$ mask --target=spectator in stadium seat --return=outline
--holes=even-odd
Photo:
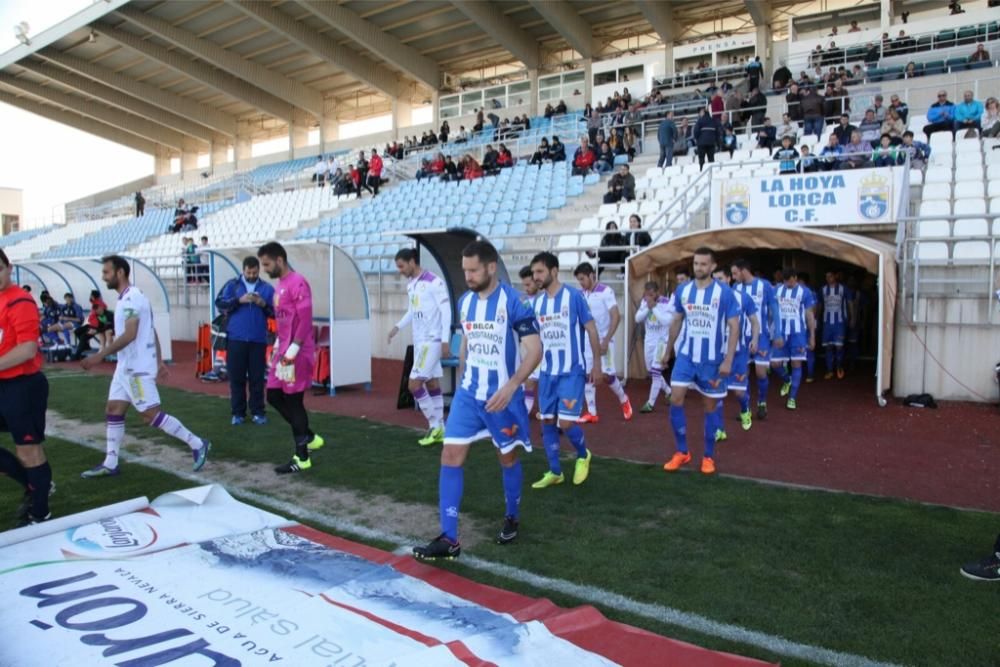
[[[960,14],[965,13],[965,11],[958,0],[951,0],[948,5],[950,11],[950,15],[956,15]]]
[[[338,168],[332,177],[332,181],[331,185],[334,195],[339,196],[349,194],[352,190],[353,183],[351,183],[349,178],[344,173],[342,169]],[[418,172],[418,180],[419,178],[419,170]]]
[[[915,62],[910,61],[906,66],[904,72],[904,79],[911,79],[923,75],[923,71],[917,71]]]
[[[821,65],[823,61],[823,49],[821,45],[817,45],[810,53],[809,58],[809,65],[814,66]],[[802,74],[805,75],[804,71]]]
[[[862,31],[862,30],[855,19],[850,22],[850,28],[848,32],[851,33],[858,32]]]
[[[897,113],[899,117],[905,125],[908,121],[908,115],[909,109],[907,104],[901,101],[900,97],[896,94],[892,94],[890,100],[889,110]]]
[[[564,101],[560,100],[555,109],[555,115],[562,115],[567,113],[567,107]]]
[[[985,110],[983,115],[981,136],[985,138],[987,137],[994,138],[1000,136],[1000,103],[996,97],[989,97],[985,104]]]
[[[135,216],[137,218],[144,216],[144,210],[146,201],[141,192],[142,191],[137,191],[134,196],[136,213]]]
[[[484,173],[484,170],[471,154],[467,154],[463,159],[463,173],[465,180],[471,181],[483,177]]]
[[[596,155],[591,147],[590,147],[586,138],[581,138],[579,146],[574,155],[572,173],[574,175],[585,175],[589,173],[596,159]]]
[[[690,148],[694,145],[693,134],[693,126],[690,125],[687,117],[683,117],[678,127],[678,134],[674,146],[674,156],[684,156],[688,155]]]
[[[483,158],[482,167],[485,173],[490,174],[494,174],[499,173],[499,169],[497,162],[500,153],[492,147],[489,143],[483,153]],[[464,157],[462,161],[464,165]]]
[[[187,225],[191,215],[190,209],[183,198],[179,199],[174,212],[174,221],[171,230],[174,234],[180,231]]]
[[[356,165],[360,175],[360,184],[358,194],[360,198],[361,193],[360,188],[363,188],[372,192],[372,191],[368,184],[368,174],[370,165],[367,159],[366,159],[364,151],[359,151],[358,158]],[[429,134],[433,139],[433,132]]]
[[[706,157],[709,163],[714,163],[715,152],[721,144],[722,133],[720,123],[703,107],[699,112],[699,117],[694,130],[697,143],[699,169],[703,170]]]
[[[678,133],[677,127],[673,119],[675,113],[671,110],[667,114],[665,118],[660,121],[657,132],[657,136],[659,144],[659,158],[657,164],[658,167],[667,167],[672,165],[673,159],[674,146]]]
[[[83,323],[83,312],[82,307],[76,302],[72,293],[68,292],[64,294],[64,304],[60,307],[56,326],[59,332],[62,336],[66,345],[69,346],[72,341],[72,335]]]
[[[544,110],[544,118],[549,119],[555,114],[555,110],[551,103],[547,103]]]
[[[725,102],[725,108],[728,117],[727,122],[734,126],[738,126],[742,125],[742,114],[741,110],[743,106],[743,97],[741,92],[734,88],[727,96]]]
[[[58,347],[63,344],[60,335],[63,332],[59,321],[61,309],[58,303],[51,297],[47,291],[43,291],[40,296],[40,300],[42,305],[42,316],[40,322],[41,335],[44,342],[49,349]]]
[[[613,167],[615,155],[608,143],[606,141],[601,144],[597,154],[597,159],[595,163],[595,169],[602,175],[613,171]]]
[[[801,94],[797,83],[792,82],[785,96],[787,115],[793,120],[797,122],[803,120],[803,112],[801,106]]]
[[[893,54],[900,55],[913,52],[916,48],[916,41],[911,37],[907,36],[904,30],[900,30],[899,34],[895,40],[893,40]]]
[[[849,122],[849,115],[845,113],[840,115],[840,119],[839,124],[833,129],[833,136],[835,136],[841,146],[845,146],[850,142],[852,134],[858,129]]]
[[[628,155],[630,162],[634,160],[636,153],[640,146],[641,139],[632,126],[628,126],[625,130],[621,143],[625,153]]]
[[[498,169],[501,169],[513,167],[514,161],[511,151],[502,142],[499,146],[498,154],[496,162]]]
[[[831,171],[839,169],[843,152],[843,148],[835,135],[830,135],[828,143],[820,153],[818,161],[818,171]]]
[[[914,133],[911,131],[905,131],[902,137],[902,143],[899,147],[900,153],[909,156],[910,166],[912,168],[923,170],[926,168],[927,162],[931,153],[931,148],[926,144],[922,142],[914,141]]]
[[[935,132],[946,130],[950,132],[954,132],[955,124],[955,105],[947,99],[947,91],[940,91],[937,95],[937,101],[928,108],[926,117],[929,122],[923,129],[925,135],[929,138]]]
[[[381,176],[383,168],[383,161],[376,149],[372,149],[371,154],[371,158],[369,162],[368,183],[372,190],[373,197],[378,195],[381,182]]]
[[[797,167],[797,171],[800,173],[811,173],[819,171],[819,163],[815,155],[812,154],[808,145],[804,144],[800,148],[800,158]]]
[[[827,92],[824,101],[824,111],[827,118],[836,118],[839,114],[850,113],[851,107],[850,98],[840,79],[838,79],[832,83],[832,88],[828,86]]]
[[[77,360],[82,359],[84,352],[91,350],[89,341],[95,338],[99,338],[99,348],[103,349],[111,344],[113,335],[113,313],[108,310],[99,290],[93,290],[90,294],[90,311],[86,323],[76,329],[77,347],[73,358]]]
[[[754,130],[763,124],[766,116],[767,99],[759,89],[753,87],[749,98],[745,101],[744,106],[746,110],[746,117],[752,128]]]
[[[865,112],[863,120],[859,123],[858,130],[861,135],[862,141],[872,149],[879,143],[879,139],[881,135],[881,123],[877,121],[873,111],[870,109]]]
[[[799,101],[800,114],[801,112],[804,123],[803,135],[814,134],[817,138],[821,137],[825,125],[824,112],[824,101],[822,97],[810,87],[806,87],[801,90]]]
[[[326,161],[321,155],[317,157],[317,161],[314,166],[314,172],[311,180],[316,183],[318,187],[322,188],[325,184],[325,177],[328,170]]]
[[[799,128],[797,124],[793,122],[788,113],[784,113],[782,117],[782,123],[776,128],[776,136],[779,141],[785,137],[790,137],[793,143],[796,141]]]
[[[738,139],[732,127],[726,124],[723,131],[721,150],[728,152],[731,159],[734,153],[738,148]]]
[[[902,135],[906,130],[906,126],[896,110],[890,107],[886,117],[881,126],[881,133],[889,135],[893,146],[899,146],[902,142]]]
[[[725,103],[721,93],[722,92],[717,89],[710,100],[711,116],[721,123],[723,114],[725,109]]]
[[[772,125],[770,117],[763,118],[763,124],[757,129],[756,136],[757,140],[756,144],[756,148],[766,149],[769,151],[774,147],[777,142],[777,129]]]
[[[622,234],[625,245],[639,249],[649,246],[652,242],[650,234],[642,229],[642,220],[638,214],[631,214],[629,217],[629,227],[627,231]]]
[[[450,132],[450,126],[447,120],[444,120],[441,125],[438,137],[441,143],[447,143]]]
[[[432,176],[430,169],[430,161],[426,158],[421,158],[421,167],[416,171],[415,176],[416,180],[419,181],[424,178]]]
[[[772,76],[772,88],[780,92],[787,88],[792,79],[792,74],[790,70],[784,62],[780,62],[780,66],[775,70]]]
[[[967,137],[974,129],[977,135],[981,135],[982,126],[981,121],[984,111],[984,105],[979,101],[974,99],[972,90],[966,90],[963,95],[963,101],[955,106],[954,113],[954,131],[957,132],[964,130]]]
[[[884,104],[884,97],[880,94],[875,94],[873,101],[873,105],[869,109],[874,112],[875,119],[880,123],[885,120],[887,108]]]
[[[618,225],[613,220],[606,223],[605,231],[600,244],[600,248],[596,251],[586,251],[589,257],[598,257],[598,275],[602,271],[605,266],[618,266],[623,265],[628,255],[626,250],[618,249],[627,245],[624,237],[618,230]]]
[[[563,145],[558,136],[553,136],[549,152],[550,158],[553,163],[566,161],[566,153],[564,143]]]
[[[458,166],[454,161],[451,155],[446,156],[444,172],[440,177],[441,182],[456,182],[463,179],[463,175],[459,170]]]
[[[848,169],[862,168],[870,166],[870,154],[872,149],[870,144],[863,141],[859,131],[853,131],[850,142],[844,147],[843,158],[840,164],[841,168]]]
[[[626,201],[635,201],[635,180],[627,164],[623,164],[619,166],[619,171],[610,178],[608,184],[608,191],[604,194],[603,203],[616,203],[623,199]]]
[[[977,62],[989,62],[991,58],[983,43],[978,43],[973,53],[969,57],[968,62],[972,63]]]
[[[263,425],[267,423],[264,395],[266,372],[267,320],[274,316],[274,287],[259,279],[260,265],[257,257],[249,256],[243,259],[242,276],[230,280],[221,289],[215,301],[218,311],[225,316],[226,344],[226,363],[230,388],[231,424],[235,426],[245,422],[247,409],[247,387],[249,383],[249,408],[253,423]]]
[[[797,172],[797,158],[799,158],[799,153],[793,145],[793,141],[791,137],[786,136],[781,139],[780,146],[775,149],[771,157],[779,162],[779,174],[791,174]]]
[[[904,157],[905,154],[899,152],[896,146],[892,145],[890,134],[882,134],[879,145],[873,150],[872,159],[873,166],[878,167],[886,167],[897,166]]]
[[[545,161],[550,159],[550,150],[547,138],[543,137],[540,142],[537,151],[531,156],[530,164],[539,166]]]

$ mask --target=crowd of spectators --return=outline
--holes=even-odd
[[[377,195],[380,187],[385,181],[383,177],[384,163],[383,157],[379,155],[378,150],[373,148],[367,159],[363,150],[359,152],[357,160],[353,163],[342,163],[332,154],[328,159],[318,156],[312,179],[321,188],[329,184],[335,196],[354,194],[361,199],[363,189],[375,196]],[[390,157],[402,150],[402,144],[393,143],[384,149],[385,156]]]
[[[64,293],[63,304],[58,304],[46,289],[40,293],[40,328],[39,335],[42,342],[42,350],[51,361],[79,360],[91,349],[90,341],[97,337],[102,348],[110,345],[113,338],[113,312],[108,309],[98,290],[91,291],[89,299],[90,309],[86,319],[82,307],[71,292]]]
[[[168,230],[172,233],[177,233],[181,231],[197,230],[198,226],[198,219],[196,214],[200,207],[188,205],[182,197],[178,202],[174,212],[173,221]]]

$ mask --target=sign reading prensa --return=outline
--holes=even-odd
[[[794,226],[832,226],[866,224],[891,224],[904,215],[908,204],[909,187],[907,170],[901,167],[819,173],[713,179],[710,213],[712,227],[749,225]]]

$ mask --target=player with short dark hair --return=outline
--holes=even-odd
[[[848,287],[842,284],[835,271],[828,271],[825,276],[826,282],[822,289],[822,336],[821,341],[824,348],[826,372],[823,379],[832,379],[835,373],[838,379],[843,379],[845,375],[844,366],[844,351],[846,334],[849,328],[853,328],[856,315],[853,295]]]
[[[462,373],[446,423],[439,482],[440,535],[426,545],[413,548],[414,557],[422,560],[455,559],[462,553],[458,537],[458,520],[464,482],[464,464],[472,442],[492,438],[501,466],[506,509],[503,525],[495,540],[500,544],[512,542],[518,536],[521,492],[523,474],[517,448],[531,452],[528,417],[520,387],[541,359],[541,346],[535,314],[509,285],[500,283],[497,275],[498,253],[487,241],[473,241],[462,251],[462,266],[468,290],[458,301],[458,314],[463,335],[460,353]],[[525,349],[518,364],[518,344]]]
[[[651,383],[648,401],[639,410],[643,413],[648,413],[654,410],[656,400],[662,391],[669,400],[671,393],[669,385],[663,379],[662,359],[665,355],[670,326],[674,318],[669,298],[661,295],[658,283],[650,281],[645,283],[643,297],[635,316],[635,322],[645,326],[644,345],[644,356]]]
[[[785,283],[775,290],[779,307],[781,334],[784,338],[784,345],[773,352],[771,358],[772,368],[782,380],[781,397],[788,396],[786,407],[791,410],[797,409],[797,395],[802,379],[802,364],[807,361],[808,350],[815,347],[815,320],[813,310],[814,302],[811,291],[798,283],[798,272],[792,268],[786,268],[781,273]],[[790,378],[784,366],[785,361],[790,361],[792,368]]]
[[[81,361],[81,366],[88,371],[111,355],[117,355],[117,365],[110,385],[106,411],[106,456],[102,464],[81,473],[82,478],[95,478],[119,475],[119,451],[125,435],[125,415],[129,407],[133,406],[145,422],[184,442],[192,451],[194,472],[204,467],[211,446],[210,442],[193,434],[177,419],[161,410],[156,380],[167,375],[154,325],[152,309],[149,301],[139,289],[130,283],[130,266],[124,258],[115,255],[102,258],[102,278],[108,289],[117,291],[118,299],[114,312],[114,341]]]
[[[585,298],[580,291],[560,283],[558,259],[552,253],[543,252],[534,256],[530,264],[535,281],[541,290],[535,302],[535,312],[540,326],[543,354],[539,385],[539,411],[543,422],[542,433],[549,469],[532,487],[538,490],[564,482],[559,456],[560,448],[560,427],[578,454],[572,482],[577,486],[587,480],[592,456],[585,444],[583,430],[578,423],[585,397],[585,382],[598,383],[602,377],[601,357],[594,357],[589,372],[585,365],[584,336],[589,337],[593,349],[600,349],[596,326]]]
[[[24,498],[17,511],[17,526],[23,526],[50,519],[48,498],[53,489],[51,468],[46,458],[44,447],[48,384],[42,371],[42,356],[38,347],[39,315],[34,298],[12,281],[12,266],[6,254],[0,248],[0,431],[9,431],[15,444],[15,455],[0,447],[0,473],[7,475],[24,489]]]
[[[535,283],[531,269],[531,267],[526,265],[520,269],[519,276],[524,292],[522,296],[522,301],[534,311],[534,302],[537,297],[539,290],[537,283]],[[540,363],[531,373],[525,381],[523,388],[524,389],[525,405],[530,417],[537,395],[538,380],[540,376]]]
[[[737,343],[732,372],[727,382],[727,392],[736,396],[740,407],[739,414],[743,430],[749,430],[752,426],[752,417],[749,407],[750,402],[748,381],[750,360],[757,347],[760,328],[756,306],[753,299],[739,291],[733,289],[733,295],[739,305],[740,312],[739,321],[740,336]],[[727,440],[724,417],[724,400],[719,400],[717,407],[717,422],[719,427],[715,434],[717,442]],[[730,286],[730,271],[720,267],[713,272],[713,277],[723,285]],[[724,335],[724,340],[728,343],[728,337]]]
[[[739,332],[739,306],[731,290],[711,278],[716,264],[714,252],[705,246],[695,250],[693,260],[694,280],[678,287],[672,299],[672,307],[676,315],[671,327],[666,354],[662,362],[664,368],[674,350],[674,342],[682,335],[671,377],[672,390],[670,415],[677,451],[664,466],[664,471],[673,472],[692,460],[687,445],[687,421],[683,405],[687,390],[690,386],[703,395],[705,452],[701,467],[702,474],[714,474],[716,470],[714,459],[715,434],[718,429],[717,401],[725,397],[727,390],[727,381],[732,371]]]
[[[277,474],[297,473],[311,468],[310,452],[322,447],[326,442],[309,428],[308,415],[304,406],[304,391],[312,385],[314,366],[314,352],[313,317],[311,288],[304,276],[291,269],[285,248],[277,242],[269,242],[260,247],[257,254],[261,267],[272,280],[278,280],[274,290],[273,307],[278,328],[267,383],[267,401],[291,427],[295,452],[289,462],[275,468]]]
[[[775,350],[785,345],[781,330],[779,308],[773,288],[769,282],[753,274],[750,262],[745,259],[738,259],[733,262],[732,271],[733,279],[737,282],[735,289],[753,300],[758,316],[760,327],[756,352],[750,358],[756,370],[758,390],[757,417],[762,420],[767,417],[767,397],[769,385],[768,375],[773,342]]]

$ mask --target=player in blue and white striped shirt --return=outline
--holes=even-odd
[[[539,288],[535,282],[530,267],[526,265],[520,269],[519,276],[523,290],[522,297],[522,302],[534,311],[534,302],[539,292]],[[537,394],[538,381],[540,373],[540,364],[532,372],[526,381],[523,387],[525,400],[525,405],[530,418]]]
[[[672,306],[676,316],[671,325],[670,337],[663,363],[664,368],[680,332],[684,331],[671,376],[672,389],[670,419],[678,450],[664,466],[665,471],[671,472],[690,462],[686,438],[686,419],[684,404],[687,388],[692,387],[702,394],[705,414],[705,454],[701,467],[702,474],[715,473],[714,458],[715,433],[720,428],[716,406],[718,400],[725,397],[727,390],[727,380],[732,371],[738,338],[740,309],[730,288],[715,281],[711,276],[716,265],[714,251],[702,246],[695,251],[693,260],[694,280],[677,288],[674,294]]]
[[[773,342],[775,347],[781,347],[784,341],[780,329],[780,320],[778,304],[774,293],[774,289],[768,281],[753,275],[750,263],[744,259],[738,259],[733,264],[732,271],[733,279],[737,282],[735,288],[751,298],[755,303],[760,323],[757,352],[750,357],[756,368],[758,391],[757,418],[763,420],[767,417],[768,372]]]
[[[543,420],[542,433],[549,469],[532,487],[538,489],[562,483],[564,479],[559,458],[560,443],[559,428],[564,432],[578,454],[572,483],[579,485],[584,482],[589,474],[591,455],[585,444],[583,431],[578,422],[585,399],[585,385],[588,380],[593,383],[602,380],[602,364],[600,355],[594,355],[588,379],[584,346],[585,335],[589,338],[592,349],[600,349],[597,328],[585,298],[579,290],[560,283],[558,259],[551,252],[541,252],[532,259],[531,267],[535,281],[541,290],[535,300],[534,307],[541,333],[543,356],[539,384],[539,413]]]
[[[756,306],[752,298],[737,290],[733,290],[733,295],[740,307],[739,326],[740,333],[737,344],[732,372],[727,382],[728,392],[736,396],[739,401],[741,426],[745,431],[752,427],[752,418],[749,407],[750,402],[748,381],[750,360],[757,348],[760,328]],[[724,401],[720,399],[717,405],[717,419],[719,426],[715,436],[716,441],[726,440],[728,436],[725,430],[723,409]],[[713,273],[713,277],[723,285],[730,286],[730,272],[723,268],[717,268]],[[724,341],[728,344],[728,336],[724,335]]]
[[[826,284],[822,289],[822,344],[825,349],[825,357],[826,371],[824,379],[831,379],[836,371],[837,379],[843,379],[845,374],[843,366],[845,337],[848,327],[854,328],[855,314],[855,302],[850,288],[840,283],[835,272],[830,271],[826,273]]]
[[[815,348],[815,335],[814,298],[811,291],[799,284],[796,270],[790,268],[784,270],[784,284],[776,290],[784,345],[772,352],[772,368],[782,380],[783,384],[780,391],[780,396],[789,396],[785,407],[793,410],[797,408],[796,400],[798,391],[802,378],[802,364],[807,358],[807,350]],[[790,379],[784,365],[786,361],[791,361],[792,371]]]
[[[426,546],[413,548],[415,558],[428,560],[457,558],[461,551],[458,540],[458,517],[464,482],[463,465],[472,441],[492,438],[501,462],[507,514],[496,542],[502,544],[513,541],[517,535],[521,489],[523,475],[516,448],[530,452],[529,426],[521,386],[541,359],[541,344],[534,312],[522,302],[517,292],[508,284],[500,284],[497,277],[498,253],[492,245],[484,241],[474,241],[463,250],[462,264],[466,282],[470,290],[460,298],[458,310],[463,336],[460,353],[461,382],[455,393],[445,427],[439,485],[439,507],[442,533]],[[518,342],[525,348],[522,358],[518,364]]]

